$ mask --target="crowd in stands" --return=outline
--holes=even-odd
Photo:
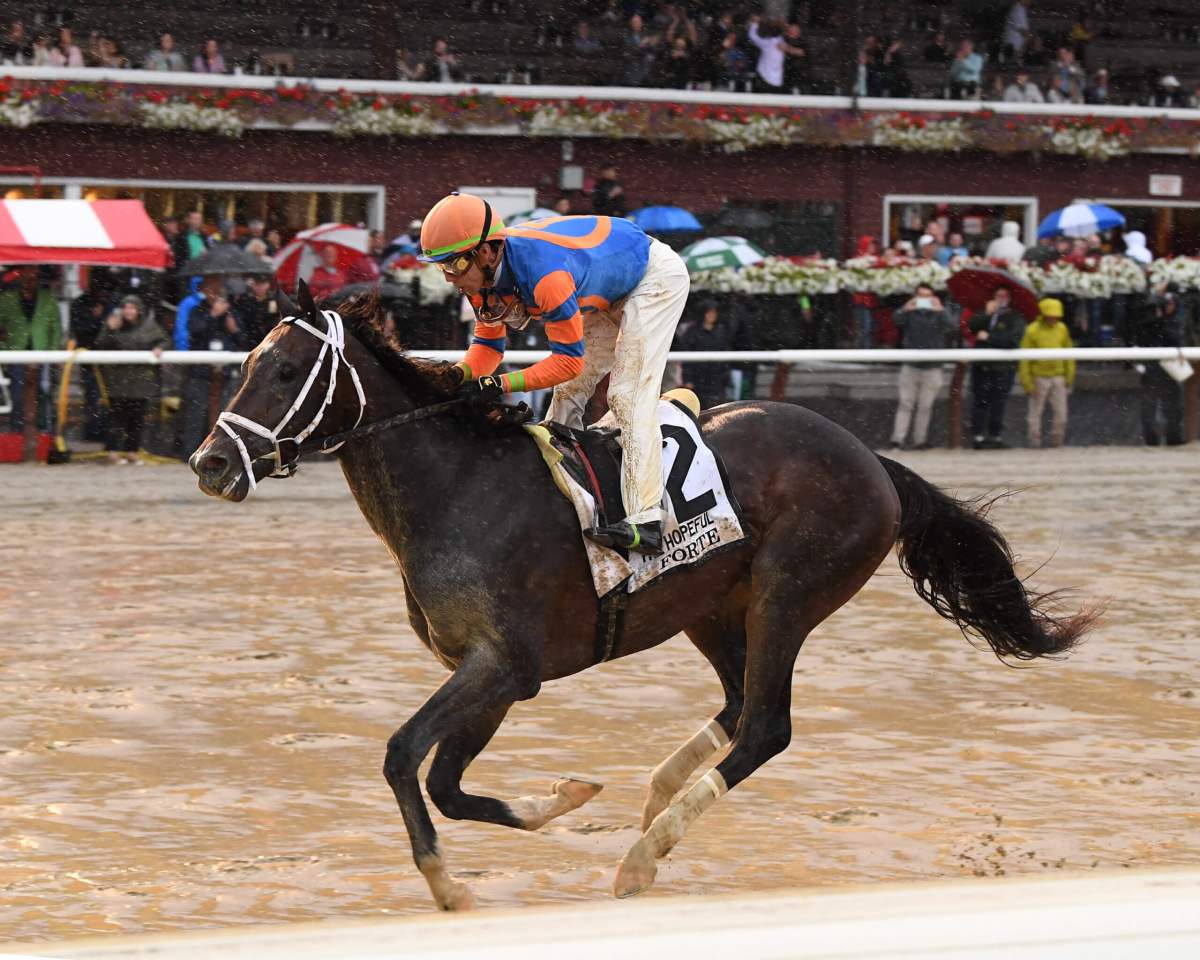
[[[997,0],[993,4],[939,3],[931,15],[927,4],[866,11],[867,21],[854,21],[847,5],[800,2],[789,4],[789,16],[770,18],[702,0],[676,3],[593,1],[578,6],[568,27],[552,16],[528,25],[512,22],[506,3],[477,1],[468,13],[506,31],[506,53],[497,55],[487,29],[472,31],[444,20],[436,37],[409,23],[400,22],[394,66],[375,68],[381,77],[411,81],[593,84],[881,97],[941,97],[1029,103],[1136,104],[1165,107],[1200,107],[1200,89],[1176,76],[1191,65],[1151,57],[1139,68],[1122,61],[1120,71],[1112,71],[1113,45],[1123,38],[1123,21],[1131,12],[1124,0],[1085,0],[1076,4],[1073,17],[1039,21],[1039,0]],[[214,35],[191,37],[186,50],[166,31],[147,49],[134,49],[108,30],[84,30],[72,17],[59,15],[30,32],[22,20],[12,20],[0,43],[0,63],[68,67],[141,68],[155,71],[252,74],[289,72],[291,55],[265,57],[243,45],[232,58]],[[1168,18],[1158,32],[1139,41],[1149,50],[1158,42],[1184,46],[1200,36],[1200,29]],[[303,42],[327,43],[339,38],[339,23],[298,23]],[[851,72],[842,64],[856,31],[863,38]],[[459,49],[459,36],[473,49]]]

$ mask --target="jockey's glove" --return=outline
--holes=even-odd
[[[459,388],[458,395],[474,407],[486,407],[499,402],[503,396],[504,389],[499,377],[489,375],[467,381]]]

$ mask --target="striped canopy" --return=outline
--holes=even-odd
[[[690,273],[694,273],[727,267],[737,268],[748,265],[763,262],[766,256],[762,250],[744,238],[733,236],[711,237],[694,243],[680,251]]]
[[[277,283],[282,289],[292,290],[299,279],[308,280],[317,266],[321,263],[321,250],[328,245],[333,245],[338,253],[338,265],[343,271],[359,266],[366,260],[369,247],[369,235],[368,230],[338,223],[328,223],[297,233],[291,242],[284,246],[274,258],[273,267]]]
[[[80,264],[134,267],[162,270],[168,265],[169,247],[138,200],[107,200],[14,199],[0,201],[0,264]]]

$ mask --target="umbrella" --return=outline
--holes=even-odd
[[[768,228],[774,225],[775,220],[772,215],[761,209],[750,207],[726,207],[720,211],[715,221],[715,226],[722,229],[747,230],[755,230]]]
[[[1101,204],[1075,203],[1052,213],[1041,222],[1038,229],[1038,238],[1060,235],[1075,237],[1085,237],[1091,234],[1111,229],[1125,224],[1125,218],[1116,210]]]
[[[191,276],[271,274],[272,262],[249,253],[234,244],[218,244],[201,254],[188,260],[179,271],[180,275]]]
[[[338,252],[337,267],[342,270],[348,270],[366,257],[369,247],[369,235],[366,229],[335,223],[327,223],[298,233],[274,258],[274,269],[277,283],[286,290],[294,288],[298,279],[308,280],[321,260],[321,250],[331,244]]]
[[[667,206],[651,206],[634,211],[629,218],[646,232],[661,233],[692,231],[698,231],[702,229],[700,222],[689,212],[679,207]]]
[[[505,226],[513,226],[531,221],[561,216],[560,214],[553,210],[542,207],[535,207],[535,208],[504,217]]]
[[[413,299],[411,284],[386,281],[374,284],[368,283],[355,283],[347,285],[336,292],[335,297],[346,298],[360,293],[375,292],[383,300],[409,300]]]
[[[737,268],[751,264],[762,262],[765,258],[763,251],[743,238],[734,236],[723,236],[704,239],[692,244],[680,252],[690,273],[694,273],[726,267]]]
[[[1038,315],[1037,296],[1034,290],[1009,272],[999,268],[981,265],[963,268],[950,276],[947,285],[949,292],[959,304],[974,311],[982,310],[998,288],[1005,287],[1010,291],[1012,306],[1030,320]]]

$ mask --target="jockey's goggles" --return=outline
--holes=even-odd
[[[434,265],[445,274],[452,277],[460,276],[466,273],[470,268],[473,263],[474,257],[473,258],[474,250],[468,255],[461,255],[455,258],[448,260],[435,262]]]

